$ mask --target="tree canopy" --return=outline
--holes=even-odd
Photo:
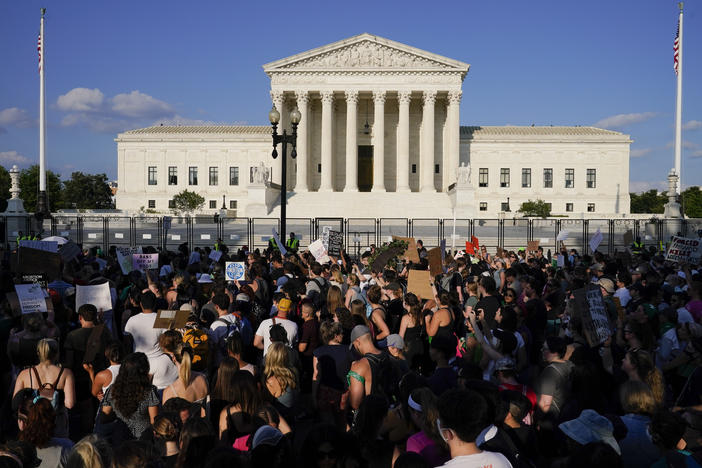
[[[551,212],[551,205],[543,200],[538,199],[534,201],[530,200],[526,202],[522,203],[520,207],[517,211],[526,217],[538,217],[545,218],[550,216]]]
[[[187,214],[198,210],[202,208],[205,202],[205,198],[195,192],[186,189],[173,196],[174,207],[173,209],[176,214],[182,213]]]
[[[64,182],[63,196],[66,208],[91,209],[109,209],[114,207],[112,201],[112,192],[107,182],[107,178],[106,174],[85,174],[81,172],[73,172],[70,179]]]
[[[631,213],[645,213],[660,214],[664,213],[664,206],[668,201],[667,192],[661,192],[654,189],[639,194],[635,193],[630,193],[631,203]],[[680,202],[685,216],[692,218],[698,218],[702,217],[702,192],[699,186],[694,186],[688,188],[681,193]]]
[[[11,184],[11,179],[8,171],[4,167],[0,166],[0,212],[4,212],[7,207],[7,201],[10,197],[9,191]]]
[[[26,169],[23,169],[20,173],[20,188],[21,192],[20,197],[24,202],[24,207],[27,212],[34,212],[36,208],[39,190],[39,165],[33,165]],[[47,169],[46,174],[47,194],[50,211],[63,208],[62,185],[59,175]]]

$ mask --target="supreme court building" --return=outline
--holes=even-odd
[[[622,216],[629,213],[629,135],[591,127],[461,126],[460,110],[463,83],[470,65],[369,34],[363,34],[270,63],[263,67],[271,82],[270,97],[282,116],[278,131],[290,131],[289,112],[297,106],[302,116],[298,129],[297,159],[287,158],[288,217],[400,217],[423,218],[451,217],[455,208],[457,218],[493,217],[505,211],[516,211],[523,201],[541,199],[552,205],[552,213],[576,216]],[[196,191],[206,198],[205,211],[213,212],[225,206],[233,216],[278,216],[281,161],[272,159],[271,126],[155,126],[118,134],[118,178],[117,209],[129,210],[150,209],[166,213],[172,206],[172,197],[184,189]]]

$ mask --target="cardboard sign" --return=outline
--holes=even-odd
[[[694,265],[699,264],[702,253],[702,244],[700,239],[696,239],[673,236],[672,240],[666,254],[666,260],[668,261],[680,263],[688,263]]]
[[[322,239],[318,239],[310,244],[308,248],[315,258],[317,262],[321,264],[326,263],[330,261],[323,243]]]
[[[443,273],[443,267],[441,259],[442,256],[440,247],[436,247],[428,251],[427,259],[428,259],[430,273],[432,277]]]
[[[533,240],[527,242],[527,253],[533,253],[537,251],[540,244],[540,240]]]
[[[154,322],[153,328],[162,329],[181,329],[185,326],[190,315],[191,311],[187,310],[158,310],[156,318]]]
[[[222,256],[222,251],[216,250],[212,250],[209,255],[209,258],[215,262],[219,262]]]
[[[246,269],[244,262],[226,262],[225,271],[225,275],[227,280],[232,281],[240,281],[245,279],[245,275]]]
[[[25,247],[54,253],[58,252],[58,241],[28,240],[20,240],[19,243],[20,247]]]
[[[122,271],[125,275],[129,273],[134,269],[133,264],[132,255],[134,254],[141,253],[142,251],[141,247],[116,247],[116,253],[118,262]]]
[[[558,234],[556,240],[559,241],[563,241],[567,240],[569,236],[569,232],[566,230],[562,229]]]
[[[596,232],[592,237],[590,240],[589,244],[590,250],[594,253],[602,242],[603,238],[600,228],[598,228]]]
[[[62,259],[67,262],[75,258],[81,254],[81,250],[79,246],[71,241],[66,242],[60,249],[59,253]]]
[[[49,281],[60,278],[61,272],[61,256],[55,253],[23,247],[18,248],[17,265],[17,272],[20,274],[45,274]]]
[[[574,291],[575,305],[576,310],[582,320],[584,334],[590,346],[596,346],[601,344],[612,335],[612,331],[607,313],[606,306],[599,286],[591,285],[590,286]]]
[[[421,299],[433,299],[434,297],[433,289],[431,285],[432,279],[430,271],[422,270],[410,270],[409,272],[407,292],[411,292]]]
[[[629,247],[633,242],[634,241],[633,234],[632,230],[627,230],[623,235],[623,242],[625,246],[625,247]]]
[[[19,284],[15,285],[15,289],[19,302],[22,315],[23,314],[27,314],[48,311],[45,298],[45,293],[38,283],[31,284]]]
[[[24,274],[20,276],[21,284],[32,284],[36,283],[40,285],[41,288],[46,289],[48,288],[48,281],[46,275],[42,274]]]
[[[109,284],[107,282],[97,285],[76,285],[76,310],[84,304],[92,304],[99,310],[106,311],[112,309],[112,299]]]
[[[137,253],[132,255],[133,269],[143,271],[150,269],[158,269],[158,263],[159,257],[158,253],[152,254]]]
[[[405,257],[407,257],[410,262],[415,263],[419,263],[420,259],[419,260],[419,255],[417,249],[415,238],[411,237],[406,237],[392,236],[392,241],[399,240],[403,241],[407,243],[407,248],[403,255]]]
[[[329,235],[328,255],[333,256],[337,256],[337,257],[341,255],[341,250],[343,247],[343,236],[342,232],[338,231],[330,230]]]

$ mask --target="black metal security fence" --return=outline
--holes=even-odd
[[[444,239],[448,248],[462,249],[473,235],[492,252],[499,246],[510,250],[526,247],[528,241],[539,240],[544,249],[555,249],[558,243],[556,239],[560,231],[567,231],[566,246],[589,254],[589,241],[599,228],[603,238],[598,250],[610,253],[624,248],[624,234],[630,230],[634,238],[639,237],[646,246],[664,244],[675,234],[696,238],[702,227],[702,219],[677,220],[652,218],[648,219],[584,219],[562,218],[537,219],[515,218],[493,219],[425,219],[390,218],[287,218],[287,233],[294,232],[303,248],[319,237],[326,226],[343,233],[347,252],[355,256],[371,244],[382,244],[394,236],[410,236],[422,240],[427,247],[438,246]],[[273,230],[279,231],[279,218],[217,218],[210,216],[185,217],[65,215],[56,214],[43,221],[43,237],[50,235],[63,237],[88,247],[98,246],[106,250],[111,246],[154,245],[174,249],[185,241],[191,246],[212,246],[219,237],[231,248],[235,249],[246,245],[250,248],[265,248]],[[0,217],[0,243],[14,248],[18,231],[40,230],[33,217],[8,217]]]

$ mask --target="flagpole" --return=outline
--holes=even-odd
[[[675,172],[678,177],[678,183],[676,189],[676,196],[681,193],[682,178],[681,169],[682,131],[682,86],[683,64],[683,2],[679,2],[678,5],[680,10],[679,15],[679,32],[677,57],[677,83],[676,104],[675,127],[675,145],[674,166]]]
[[[46,191],[46,172],[45,149],[46,124],[45,107],[45,57],[46,59],[45,46],[44,23],[45,8],[41,8],[40,39],[40,74],[40,96],[39,119],[40,132],[39,149],[39,194],[37,202],[36,213],[40,215],[44,215],[49,213],[48,201]]]

